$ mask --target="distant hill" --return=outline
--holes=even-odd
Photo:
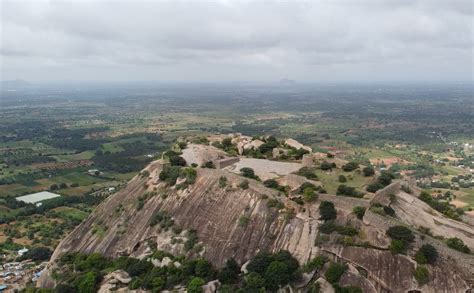
[[[280,80],[279,83],[283,85],[293,85],[297,82],[295,81],[290,79],[284,78]]]
[[[32,85],[28,81],[21,79],[16,79],[14,80],[5,80],[0,82],[0,86],[1,88],[6,90],[11,89],[15,89],[29,87]]]

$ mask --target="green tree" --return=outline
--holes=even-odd
[[[98,273],[94,271],[89,271],[79,278],[77,287],[79,292],[84,293],[94,293],[97,291],[97,287],[99,279]]]
[[[342,166],[342,169],[347,172],[353,171],[354,170],[358,168],[359,168],[359,164],[356,162],[352,161]]]
[[[232,140],[229,136],[228,138],[224,138],[222,141],[222,144],[224,148],[228,148],[232,146]]]
[[[423,264],[427,263],[431,264],[435,263],[438,257],[438,253],[435,247],[429,244],[423,244],[418,251],[415,256],[415,259],[418,263]]]
[[[224,268],[218,273],[218,280],[223,284],[233,284],[238,282],[238,278],[240,271],[240,267],[236,261],[234,261],[236,260],[232,258],[228,260],[227,261]]]
[[[205,286],[205,282],[202,278],[196,277],[195,277],[188,283],[187,288],[187,292],[190,293],[199,293],[203,292],[202,287],[204,284]]]
[[[49,260],[50,256],[51,258],[52,253],[51,249],[50,249],[46,247],[34,247],[24,254],[21,258],[22,259],[30,259],[34,261],[44,261]]]
[[[368,166],[364,167],[362,171],[364,176],[369,177],[369,176],[373,176],[375,173],[375,169],[371,166]]]
[[[329,162],[325,161],[323,161],[320,165],[320,169],[325,171],[330,170],[332,170],[332,166]]]
[[[395,240],[402,240],[408,243],[410,243],[414,241],[415,237],[410,229],[404,226],[391,226],[386,232],[387,235],[391,238]]]
[[[284,285],[288,284],[290,280],[290,276],[288,266],[284,262],[276,261],[272,261],[266,270],[264,276],[266,283],[265,287],[271,290],[275,290]]]
[[[337,211],[335,210],[333,202],[327,201],[322,201],[319,207],[320,217],[320,219],[326,221],[336,219],[337,215]]]
[[[250,272],[245,278],[245,291],[243,292],[256,292],[261,291],[258,289],[264,288],[265,284],[265,279],[259,274],[254,272]]]
[[[273,259],[272,255],[267,252],[262,251],[264,252],[260,252],[252,258],[247,266],[247,270],[250,272],[254,272],[259,274],[262,275],[265,271],[266,269],[273,260]]]

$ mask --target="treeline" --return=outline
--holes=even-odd
[[[221,270],[216,270],[209,261],[203,258],[188,259],[182,256],[177,257],[162,251],[155,251],[150,257],[140,260],[128,257],[120,257],[114,260],[108,259],[97,253],[88,255],[79,253],[69,253],[62,256],[58,262],[60,269],[55,276],[57,284],[54,292],[96,292],[102,279],[107,272],[121,269],[127,272],[132,279],[128,284],[128,289],[133,290],[142,289],[157,292],[164,290],[172,290],[177,286],[185,286],[189,293],[202,292],[202,286],[208,282],[216,279],[220,280],[222,292],[263,292],[268,291],[273,292],[290,283],[301,279],[301,272],[299,262],[287,251],[280,251],[273,254],[265,252],[261,252],[251,259],[247,267],[248,273],[241,273],[241,265],[233,259],[229,259]],[[161,261],[166,257],[172,260],[170,265],[156,268],[149,259],[156,259]]]

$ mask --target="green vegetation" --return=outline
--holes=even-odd
[[[357,191],[354,187],[350,187],[343,184],[342,184],[338,186],[336,193],[336,195],[347,196],[352,197],[361,198],[365,195],[362,193]]]
[[[225,188],[227,184],[227,177],[223,176],[222,175],[219,179],[219,187],[221,188]]]
[[[429,280],[429,272],[427,268],[423,266],[418,265],[415,270],[414,275],[415,278],[420,285],[422,285],[426,284]]]
[[[256,179],[256,180],[260,180],[261,179],[257,176],[252,168],[245,167],[241,169],[240,170],[241,175],[247,178]]]
[[[365,214],[366,208],[358,206],[355,206],[353,209],[354,214],[356,215],[358,219],[362,220]]]
[[[298,170],[297,174],[311,180],[317,180],[318,178],[318,177],[315,172],[315,169],[307,167],[302,167],[302,168]]]
[[[321,270],[324,265],[324,264],[328,262],[328,258],[324,256],[321,255],[314,258],[304,265],[303,270],[306,272],[310,272],[316,270],[318,271]]]
[[[359,168],[359,164],[356,162],[352,161],[342,166],[342,169],[346,172],[350,172],[358,168]]]
[[[325,279],[332,284],[337,284],[339,281],[341,277],[347,269],[347,265],[332,262],[325,273]]]
[[[264,252],[259,253],[248,263],[247,270],[252,274],[251,279],[246,281],[247,288],[253,288],[256,284],[258,288],[264,288],[273,291],[297,279],[299,275],[299,265],[296,259],[292,257],[288,251],[281,251],[275,254],[271,254]],[[262,282],[258,281],[258,279],[264,280]]]
[[[470,253],[470,249],[467,245],[466,246],[462,240],[456,237],[452,238],[449,238],[447,241],[447,246],[451,248],[460,251],[464,253]]]
[[[249,181],[247,180],[243,180],[239,185],[239,187],[245,190],[249,188]]]
[[[343,226],[335,224],[333,221],[326,221],[326,222],[322,224],[319,228],[320,232],[327,234],[329,234],[335,232],[341,234],[341,235],[352,236],[358,235],[358,230],[350,226]]]
[[[313,189],[309,187],[308,187],[304,189],[303,194],[303,198],[305,202],[312,202],[318,199],[317,195]]]
[[[366,176],[371,176],[375,175],[375,169],[371,166],[367,166],[365,167],[364,167],[362,171],[365,177]]]
[[[460,216],[463,212],[462,210],[458,210],[454,208],[450,205],[447,202],[435,199],[427,192],[426,191],[422,191],[419,196],[418,198],[423,201],[427,203],[428,205],[434,209],[455,220],[460,220]]]
[[[157,211],[153,216],[150,221],[150,226],[155,226],[159,223],[160,227],[166,231],[174,226],[174,221],[170,215],[167,212],[163,211]]]
[[[332,202],[328,201],[322,201],[319,207],[320,217],[321,220],[327,221],[336,219],[337,215],[337,211],[335,210],[334,205]]]
[[[368,186],[367,187],[367,191],[371,192],[375,192],[378,190],[383,188],[391,183],[394,176],[392,173],[384,171],[385,172],[382,172],[374,183],[372,183]]]
[[[411,230],[404,226],[392,226],[385,232],[392,240],[392,241],[389,247],[390,251],[395,254],[401,254],[405,253],[407,249],[409,244],[413,242],[415,238]]]
[[[420,248],[415,255],[415,260],[420,264],[424,264],[428,263],[429,264],[435,264],[438,258],[438,253],[435,247],[429,244],[425,244],[420,247]]]

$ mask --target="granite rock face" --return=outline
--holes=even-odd
[[[50,276],[56,260],[63,254],[70,251],[78,251],[86,253],[99,252],[109,257],[127,255],[140,258],[151,254],[150,243],[154,243],[158,249],[167,251],[173,254],[199,254],[210,260],[217,267],[223,266],[226,260],[232,257],[243,264],[261,250],[276,251],[284,249],[290,251],[302,265],[316,255],[325,254],[334,261],[347,263],[351,268],[341,279],[342,284],[359,286],[366,292],[406,292],[410,290],[420,290],[424,292],[465,292],[473,286],[474,256],[461,253],[448,248],[441,240],[416,232],[420,225],[428,225],[435,235],[450,237],[458,236],[473,248],[473,229],[470,225],[453,221],[436,212],[412,195],[400,192],[400,183],[396,182],[385,192],[378,193],[372,200],[342,197],[333,195],[320,195],[318,201],[309,204],[299,205],[273,189],[266,188],[261,182],[249,179],[249,189],[237,187],[245,178],[225,170],[197,168],[198,176],[195,183],[182,190],[167,186],[157,178],[163,165],[156,161],[146,168],[150,176],[136,175],[126,187],[100,204],[91,215],[60,243],[53,255],[47,270],[39,280],[38,285],[44,287],[54,286],[54,281]],[[355,227],[361,232],[349,242],[339,235],[324,235],[326,240],[322,241],[318,206],[323,199],[334,202],[338,215],[337,223]],[[420,288],[412,275],[417,265],[413,258],[416,248],[427,242],[435,246],[441,255],[437,265],[428,265],[431,277],[429,282]],[[411,226],[417,238],[407,255],[394,255],[387,250],[390,240],[385,233],[388,227],[401,224]],[[151,220],[158,211],[165,212],[172,217],[176,226],[182,228],[183,232],[163,229],[158,225],[150,225]],[[369,210],[374,201],[388,204],[395,210],[397,218],[386,217]],[[201,250],[188,252],[183,247],[189,230],[195,230]],[[368,209],[362,221],[352,213],[353,206],[362,206]],[[269,207],[268,202],[274,198],[283,204],[283,208]],[[396,201],[387,202],[385,198],[390,194],[396,194]],[[227,178],[226,186],[222,187],[219,183],[222,176]],[[138,209],[139,198],[146,198],[142,208]],[[248,219],[242,224],[242,217]],[[184,241],[172,241],[180,238]],[[96,233],[99,226],[101,233]],[[314,281],[322,276],[315,276]]]

